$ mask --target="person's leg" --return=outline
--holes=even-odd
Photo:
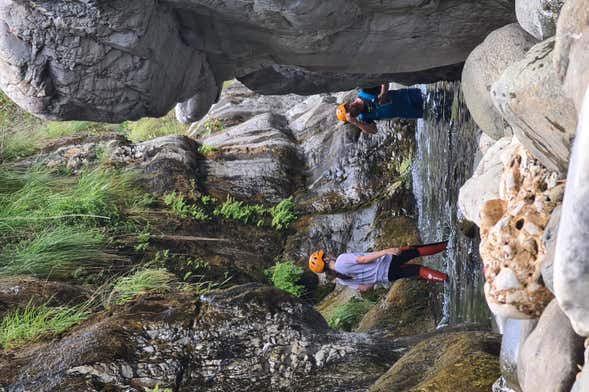
[[[445,282],[448,278],[447,274],[421,265],[415,264],[395,265],[391,264],[388,276],[389,282],[402,278],[416,278],[420,277],[428,281],[433,282]]]

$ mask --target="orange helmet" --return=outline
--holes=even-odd
[[[323,259],[324,253],[323,249],[312,253],[309,259],[309,267],[313,272],[318,273],[322,273],[325,269],[325,263]]]
[[[339,120],[345,122],[347,121],[346,114],[347,114],[346,105],[344,104],[342,104],[338,106],[336,110],[336,115],[338,119]]]

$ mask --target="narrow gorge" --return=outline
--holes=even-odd
[[[589,74],[589,1],[581,0],[454,1],[444,0],[379,2],[347,0],[320,1],[90,0],[0,0],[0,392],[49,391],[373,391],[492,391],[496,392],[589,391],[588,360],[589,315],[586,276],[585,160]],[[327,253],[363,252],[447,240],[449,250],[417,261],[449,275],[445,284],[402,278],[363,293],[308,270],[309,255],[320,248]],[[423,118],[379,120],[373,136],[336,117],[337,106],[355,99],[360,89],[382,84],[392,89],[418,88],[423,97]]]

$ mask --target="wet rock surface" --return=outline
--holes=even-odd
[[[415,390],[448,391],[488,391],[500,373],[496,357],[499,353],[500,339],[496,334],[481,332],[459,332],[439,335],[419,343],[391,367],[368,391],[373,392],[385,392]]]
[[[577,365],[583,362],[584,338],[577,335],[571,327],[570,322],[554,299],[546,308],[533,331],[521,347],[518,360],[517,369],[519,382],[524,391],[547,390],[558,392],[570,391],[578,370]]]
[[[538,41],[522,29],[519,24],[514,23],[494,31],[478,46],[470,54],[466,61],[462,76],[462,85],[465,101],[471,114],[479,127],[488,135],[495,139],[499,139],[505,135],[505,121],[495,107],[491,98],[491,87],[507,67],[517,61],[521,60],[529,49]]]
[[[391,75],[400,74],[404,80],[412,71],[420,71],[422,77],[415,81],[457,77],[457,70],[468,54],[489,32],[515,20],[513,2],[487,0],[471,3],[456,0],[426,1],[411,0],[397,4],[371,2],[364,7],[346,0],[324,2],[311,0],[288,5],[273,1],[263,3],[227,1],[220,3],[196,0],[155,2],[110,0],[106,2],[87,2],[75,4],[65,1],[26,2],[10,0],[0,7],[2,43],[0,47],[2,89],[23,108],[45,118],[80,119],[115,122],[147,116],[162,116],[178,102],[178,118],[187,121],[197,121],[217,99],[222,80],[249,75],[271,65],[298,66],[309,72],[328,73],[338,90],[347,90],[363,84],[389,80]],[[308,84],[296,92],[308,94],[325,91],[325,84]],[[265,84],[251,82],[251,86],[269,93],[278,92],[267,85],[276,85],[276,77]],[[301,79],[294,73],[280,72],[278,78],[286,80],[278,86]]]
[[[507,319],[504,324],[502,337],[500,358],[500,362],[502,378],[502,388],[518,391],[522,390],[518,377],[518,357],[522,346],[530,334],[534,329],[538,322],[537,320],[523,320]]]

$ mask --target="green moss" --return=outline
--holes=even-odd
[[[425,281],[405,279],[396,280],[384,299],[382,299],[380,303],[369,311],[360,322],[356,330],[362,332],[381,330],[387,331],[387,336],[392,337],[412,336],[418,333],[425,333],[434,330],[435,324],[430,302],[430,291],[431,287]]]
[[[499,361],[500,337],[494,334],[485,332],[454,332],[434,336],[417,344],[388,370],[370,390],[370,392],[387,392],[391,390],[441,392],[468,392],[489,391],[493,383],[500,375]]]
[[[149,140],[157,137],[169,135],[186,135],[189,125],[183,124],[176,120],[174,109],[165,116],[160,118],[144,118],[137,121],[129,121],[122,124],[121,127],[131,141],[138,142]]]

